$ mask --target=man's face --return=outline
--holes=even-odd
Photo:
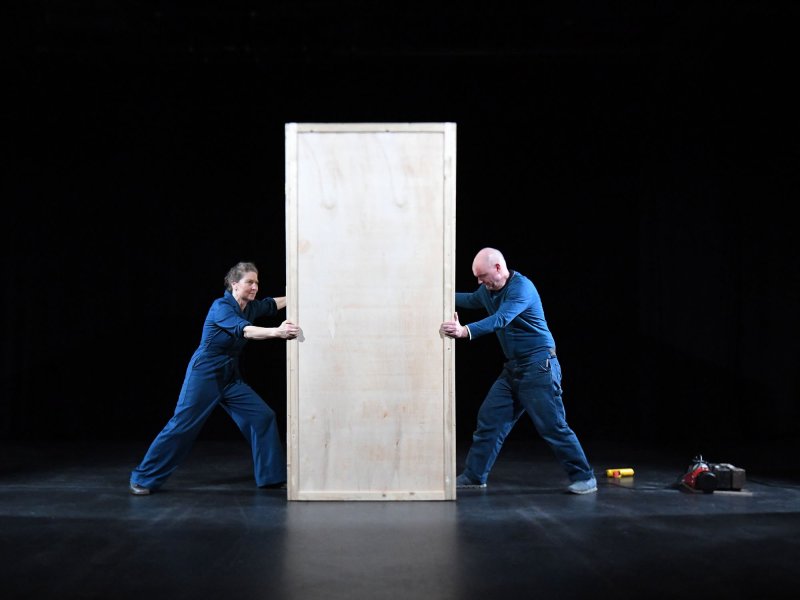
[[[479,284],[483,284],[489,291],[494,291],[502,288],[505,282],[502,272],[501,266],[497,264],[477,263],[473,265],[473,273]]]

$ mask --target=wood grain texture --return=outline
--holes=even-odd
[[[287,317],[302,326],[302,338],[289,344],[287,359],[289,500],[454,500],[454,343],[438,334],[439,323],[454,312],[455,124],[288,124],[286,128],[287,218]]]

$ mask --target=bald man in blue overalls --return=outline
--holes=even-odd
[[[492,332],[496,334],[506,359],[502,371],[488,392],[478,412],[477,423],[463,472],[456,479],[456,488],[485,488],[488,477],[506,437],[523,413],[528,414],[538,432],[551,448],[571,481],[566,491],[575,494],[590,494],[598,491],[594,472],[575,433],[566,422],[561,385],[561,367],[556,355],[554,339],[547,325],[540,296],[532,282],[522,274],[508,269],[505,259],[499,250],[487,247],[479,251],[473,260],[472,271],[480,286],[475,292],[455,294],[456,307],[485,310],[490,316],[463,326],[457,316],[441,324],[440,333],[454,339],[475,339]]]

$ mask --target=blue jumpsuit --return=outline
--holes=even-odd
[[[561,387],[561,368],[555,353],[555,343],[547,325],[540,297],[532,282],[523,275],[512,271],[504,287],[496,291],[489,291],[482,285],[473,293],[456,293],[456,307],[487,310],[489,316],[466,326],[472,339],[494,332],[498,338],[506,359],[501,373],[490,389],[479,410],[472,444],[467,455],[464,473],[473,481],[485,483],[504,442],[512,427],[525,411],[530,417],[537,431],[552,449],[571,481],[589,480],[595,475],[575,434],[566,422]]]
[[[219,404],[231,416],[251,446],[256,484],[262,486],[286,482],[286,462],[275,413],[252,388],[242,381],[239,369],[239,356],[247,341],[242,330],[259,317],[276,315],[278,309],[274,299],[269,297],[249,302],[243,311],[229,290],[223,296],[214,301],[204,322],[200,345],[191,357],[173,417],[153,441],[142,461],[131,473],[131,482],[150,489],[158,489],[187,456],[201,428],[215,407]]]

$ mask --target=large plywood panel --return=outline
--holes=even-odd
[[[437,334],[440,322],[454,313],[455,124],[361,124],[290,124],[286,125],[287,223],[287,317],[301,325],[303,337],[287,347],[289,500],[426,500],[455,498],[454,342]]]

